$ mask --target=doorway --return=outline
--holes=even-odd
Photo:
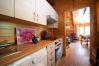
[[[71,42],[74,42],[76,40],[77,41],[81,41],[82,39],[84,44],[84,41],[88,39],[88,43],[89,42],[90,34],[90,7],[84,7],[86,8],[82,8],[74,11],[69,12],[71,11],[65,12],[65,36],[69,38]],[[82,37],[83,35],[83,39]]]
[[[86,7],[84,8],[83,8],[76,10],[72,12],[73,16],[74,30],[74,32],[77,36],[79,42],[80,41],[82,44],[86,44],[87,42],[87,46],[89,44],[90,46],[90,7]]]
[[[69,48],[66,48],[66,57],[69,58],[65,61],[67,62],[66,65],[71,66],[70,64],[72,63],[72,66],[74,64],[76,66],[91,66],[90,63],[89,59],[90,55],[89,57],[90,52],[89,54],[90,42],[90,37],[89,39],[90,35],[90,7],[84,7],[86,8],[82,8],[74,11],[69,12],[65,12],[65,36],[68,37],[69,37],[71,43],[69,44]],[[88,41],[87,42],[89,43],[86,43],[85,38],[87,35],[88,37]],[[77,39],[76,40],[72,37],[75,36],[72,34],[76,34],[75,35]],[[83,40],[82,43],[81,45],[81,40]],[[82,37],[83,35],[83,39]],[[67,45],[67,42],[66,43]]]

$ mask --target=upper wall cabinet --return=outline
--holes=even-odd
[[[52,22],[49,24],[47,24],[48,28],[58,28],[58,20],[58,14],[57,13],[51,5],[47,2],[46,3],[45,7],[46,5],[46,12],[47,16],[51,15],[49,16],[54,19],[56,21],[57,21],[57,22],[53,23],[54,24],[51,24]]]
[[[45,6],[46,8],[46,13],[47,15],[51,15],[52,11],[52,7],[51,6],[47,1]]]
[[[0,0],[0,14],[6,15],[9,16],[14,17],[14,0]]]
[[[58,20],[58,15],[54,8],[53,8],[47,1],[45,6],[46,8],[46,14],[51,16],[53,19]]]
[[[45,25],[47,25],[47,19],[46,16],[47,18],[45,11],[46,13],[46,6],[45,8],[46,2],[46,0],[36,0],[36,15],[37,23]]]
[[[56,22],[58,19],[58,15],[54,8],[52,6],[48,7],[50,8],[49,13],[54,20],[55,18]]]
[[[56,20],[56,12],[50,4],[45,0],[0,0],[0,14],[1,14],[13,17],[24,20],[36,23],[44,25],[47,25],[47,16],[50,15],[52,15],[50,16]]]
[[[52,18],[53,18],[57,21],[58,20],[58,16],[57,12],[53,9],[52,8],[52,13],[51,14]]]
[[[35,0],[15,0],[15,17],[21,19],[33,22],[37,21],[35,19],[35,8],[36,10],[35,5]]]

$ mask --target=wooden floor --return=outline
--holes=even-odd
[[[58,65],[59,66],[94,66],[90,63],[89,58],[89,47],[85,45],[87,44],[85,44],[81,45],[79,42],[75,42],[77,43],[71,43],[69,48],[66,48],[66,56],[63,57]]]

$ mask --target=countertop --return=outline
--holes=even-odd
[[[54,41],[48,40],[44,40],[40,41],[36,44],[30,43],[18,45],[12,46],[10,47],[15,48],[20,51],[22,52],[15,54],[14,54],[0,59],[0,66],[5,66],[15,61],[24,57],[37,51],[40,50],[40,49],[45,47],[53,42]]]

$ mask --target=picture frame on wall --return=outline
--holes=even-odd
[[[17,44],[22,44],[32,42],[32,39],[35,34],[35,29],[29,28],[16,28],[16,40]]]

